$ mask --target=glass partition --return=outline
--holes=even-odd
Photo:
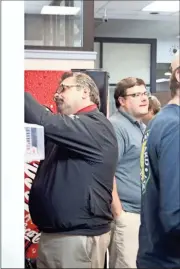
[[[151,51],[151,44],[120,43],[104,42],[103,45],[103,52],[102,50],[103,58],[103,69],[109,72],[110,76],[109,84],[113,84],[122,79],[130,76],[140,78],[144,80],[146,84],[150,84],[150,67],[151,63],[150,59]]]
[[[109,86],[108,90],[109,100],[109,116],[111,116],[114,112],[115,114],[116,109],[117,111],[115,104],[114,98],[114,94],[115,86]]]
[[[169,91],[169,82],[171,74],[170,71],[170,63],[157,63],[156,68],[156,91],[159,92]]]
[[[73,47],[71,48],[83,47],[83,1],[79,0],[64,0],[66,1],[58,0],[51,1],[24,1],[25,9],[25,46],[29,46],[54,47]]]

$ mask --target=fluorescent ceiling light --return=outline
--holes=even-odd
[[[41,14],[50,15],[77,15],[79,13],[80,9],[79,7],[75,7],[55,6],[44,6],[41,11]]]
[[[164,75],[167,76],[171,76],[171,73],[169,72],[165,72]]]
[[[157,83],[167,82],[171,80],[170,79],[160,78],[162,79],[157,79],[156,82]]]
[[[155,1],[153,2],[142,9],[142,11],[157,12],[178,12],[180,9],[179,4],[180,6],[179,1]]]

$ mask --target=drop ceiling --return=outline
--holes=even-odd
[[[143,8],[149,4],[153,2],[154,1],[119,1],[97,1],[95,0],[95,18],[103,18],[106,9],[107,17],[110,19],[122,19],[143,20],[175,20],[179,18],[179,12],[173,13],[164,12],[157,15],[152,15],[148,12],[146,12],[142,11]]]
[[[40,14],[42,7],[46,5],[48,5],[53,1],[24,1],[24,8],[25,14]]]
[[[142,9],[153,1],[130,1],[128,0],[124,1],[118,0],[120,1],[107,1],[95,0],[94,3],[94,14],[95,18],[99,18],[99,19],[103,18],[105,10],[106,10],[107,15],[108,19],[118,19],[149,20],[178,20],[179,18],[179,12],[173,13],[166,13],[168,12],[157,14],[159,15],[152,15],[147,12],[142,11]],[[25,11],[26,14],[40,14],[41,9],[44,5],[48,5],[53,1],[24,1]]]
[[[31,1],[28,0],[24,1],[24,8],[25,14],[40,14],[41,10],[44,7],[42,6],[47,6],[51,4],[56,1],[59,2],[61,2],[61,5],[64,5],[64,1],[56,0],[52,1],[54,0],[48,1]],[[76,0],[74,6],[79,7],[81,6],[81,0],[78,0],[77,2]]]

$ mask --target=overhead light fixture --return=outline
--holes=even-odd
[[[142,11],[155,12],[178,12],[180,9],[179,5],[179,1],[155,1],[151,3],[142,9]]]
[[[157,78],[156,83],[169,82],[170,80],[171,79],[160,78],[162,79],[158,79]]]
[[[164,75],[167,76],[171,76],[171,73],[169,72],[165,72]]]
[[[41,9],[41,14],[46,15],[77,15],[79,13],[80,9],[79,7],[75,7],[61,6],[43,6],[42,11]]]

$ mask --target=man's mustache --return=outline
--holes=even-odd
[[[54,97],[54,101],[58,104],[60,104],[64,103],[63,99],[62,99],[58,97]]]

